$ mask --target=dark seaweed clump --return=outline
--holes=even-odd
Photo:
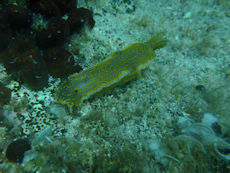
[[[14,162],[22,162],[24,155],[25,152],[31,149],[31,146],[29,142],[25,139],[19,139],[15,141],[14,141],[8,145],[6,152],[6,156],[9,161]]]
[[[54,77],[59,77],[63,78],[69,74],[76,72],[80,72],[82,69],[80,65],[75,65],[75,63],[73,55],[63,48],[61,47],[57,48],[51,48],[43,51],[43,58],[46,62],[49,67],[48,70],[49,74],[53,76]]]
[[[44,0],[29,0],[22,6],[11,4],[5,1],[0,4],[0,61],[5,67],[8,74],[12,75],[13,79],[18,81],[24,84],[28,87],[34,90],[39,90],[44,88],[48,83],[48,75],[58,78],[63,78],[72,73],[79,72],[83,69],[75,62],[72,54],[64,49],[63,45],[70,35],[81,30],[86,22],[92,28],[95,24],[92,13],[90,10],[83,8],[77,8],[77,0],[68,0],[64,1],[58,0],[52,0],[48,1]],[[42,15],[47,22],[47,27],[35,29],[31,27],[34,22],[32,15]],[[68,19],[64,20],[62,15],[68,15]]]
[[[11,90],[3,85],[4,84],[0,83],[0,105],[2,105],[6,104],[10,101],[11,97]]]

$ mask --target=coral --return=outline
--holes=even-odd
[[[55,97],[60,102],[64,104],[71,105],[81,105],[82,101],[89,97],[89,96],[101,93],[111,89],[118,85],[123,84],[137,77],[140,73],[156,55],[154,50],[162,47],[166,45],[166,40],[161,38],[157,36],[153,36],[149,41],[143,43],[139,43],[133,44],[121,51],[115,52],[111,57],[100,63],[78,74],[69,76],[67,80],[57,89]]]

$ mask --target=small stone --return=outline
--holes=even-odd
[[[7,147],[6,154],[7,159],[12,162],[17,162],[21,163],[23,159],[24,155],[25,152],[31,149],[31,145],[29,143],[26,139],[17,139],[19,140],[14,141]]]
[[[191,17],[192,13],[190,12],[186,12],[184,15],[184,19],[187,19]]]

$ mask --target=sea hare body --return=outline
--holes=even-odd
[[[137,77],[141,70],[143,70],[148,64],[156,55],[154,50],[165,46],[167,41],[157,36],[153,36],[149,41],[141,43],[132,44],[126,48],[120,51],[116,52],[110,57],[102,62],[78,74],[69,75],[68,79],[63,82],[60,87],[56,90],[55,97],[58,102],[72,106],[77,106],[81,105],[83,101],[93,95],[97,95],[98,93],[102,93],[115,87],[115,86],[123,84]]]

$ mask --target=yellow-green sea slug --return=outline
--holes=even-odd
[[[132,44],[120,51],[113,53],[111,57],[108,58],[102,62],[80,73],[70,75],[57,89],[55,93],[55,99],[59,102],[63,104],[67,104],[69,106],[81,106],[82,102],[91,96],[99,94],[111,89],[118,85],[123,84],[137,77],[140,72],[147,67],[148,64],[156,55],[154,50],[164,47],[167,43],[167,40],[162,38],[158,36],[153,36],[151,39],[145,42]]]

